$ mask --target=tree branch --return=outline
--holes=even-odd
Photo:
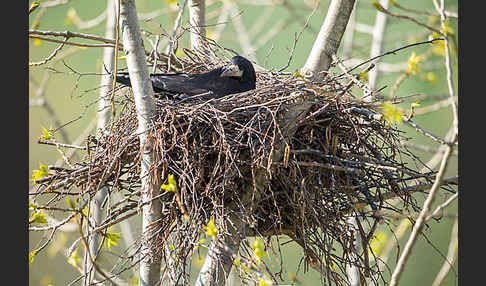
[[[301,70],[301,73],[311,80],[316,80],[319,76],[319,72],[326,72],[330,67],[332,60],[332,55],[336,54],[346,27],[355,2],[354,0],[336,0],[331,2],[326,17],[311,51],[304,66]]]
[[[205,22],[206,24],[205,15],[205,0],[189,0],[188,8],[190,20],[189,20],[191,27],[190,32],[191,50],[202,50],[203,46],[203,42],[206,36]]]

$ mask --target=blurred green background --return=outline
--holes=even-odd
[[[45,99],[51,107],[55,117],[43,107],[29,106],[29,179],[34,169],[39,169],[39,163],[52,166],[61,157],[54,147],[37,144],[42,128],[57,127],[55,119],[62,125],[67,124],[62,129],[67,139],[58,131],[55,136],[58,142],[72,143],[96,117],[98,91],[102,61],[102,48],[81,49],[66,45],[60,52],[74,52],[62,61],[29,68],[29,99],[35,101],[37,86],[42,82],[48,68],[52,73],[45,87]],[[260,47],[254,54],[260,65],[278,69],[286,65],[295,35],[301,31],[304,23],[312,11],[313,1],[274,1],[272,5],[262,5],[273,1],[241,1],[236,0],[242,21],[250,35],[251,44],[255,45],[264,38],[274,25],[282,20],[288,24]],[[437,222],[432,220],[424,231],[426,238],[419,239],[406,266],[400,285],[431,285],[443,263],[448,247],[453,219],[443,218]],[[68,285],[79,274],[66,260],[56,245],[70,246],[75,238],[68,234],[63,237],[56,237],[53,244],[36,257],[29,267],[29,284],[34,285]],[[105,21],[90,29],[80,29],[68,20],[74,10],[82,20],[94,19],[106,9],[106,1],[74,1],[46,9],[40,20],[37,30],[80,32],[104,37]],[[422,101],[420,108],[435,103],[434,98],[444,98],[448,94],[442,56],[433,54],[422,66],[420,72],[407,78],[396,92],[398,97],[419,93],[426,94],[428,99]],[[424,28],[406,20],[388,17],[384,40],[383,51],[393,50],[409,43],[424,40],[430,35]],[[327,11],[330,1],[320,1],[318,9],[309,20],[309,29],[305,30],[297,43],[292,61],[286,71],[292,72],[303,66]],[[288,273],[293,273],[306,285],[321,285],[319,275],[312,269],[304,273],[302,265],[297,273],[302,251],[293,242],[281,246],[284,264],[282,284],[289,283]],[[434,112],[414,117],[415,122],[438,136],[444,137],[452,121],[451,106]],[[155,33],[159,32],[159,24],[167,31],[171,31],[178,10],[173,11],[141,23],[142,28]],[[351,58],[368,59],[370,50],[371,35],[355,31]],[[57,44],[44,41],[40,42],[30,39],[29,44],[29,62],[41,61],[50,54]],[[357,1],[356,21],[363,24],[374,25],[376,11],[369,0]],[[431,45],[421,45],[386,56],[381,61],[388,63],[405,63],[413,51],[421,55],[430,49]],[[136,0],[138,13],[146,13],[169,7],[177,3],[181,6],[183,1]],[[228,24],[218,40],[219,44],[246,55],[237,39],[233,25]],[[410,9],[431,12],[435,11],[432,1],[408,0],[396,2]],[[400,125],[412,142],[437,148],[438,144],[405,126]],[[207,24],[215,24],[224,1],[207,1]],[[403,72],[386,74],[381,73],[376,88],[387,86],[382,92],[388,94],[395,81]],[[441,285],[458,285],[457,261]],[[437,27],[439,18],[425,15],[407,14]],[[30,232],[29,251],[37,247],[43,234]],[[452,156],[446,177],[457,175],[457,156]],[[279,270],[279,257],[270,254],[266,259],[272,269]],[[433,153],[413,149],[423,162],[427,162]],[[457,92],[457,58],[454,52],[452,59],[455,86]],[[458,12],[457,1],[445,1],[447,10]],[[179,40],[179,47],[189,47],[187,33]],[[131,218],[134,234],[139,233],[138,218]],[[457,214],[457,201],[447,208],[447,213]],[[389,266],[392,272],[397,253],[393,252],[389,260]],[[40,9],[28,16],[30,29]],[[451,19],[450,23],[457,39],[457,19]],[[448,198],[439,193],[435,205],[442,203]],[[403,15],[407,13],[392,6],[389,10]],[[188,25],[188,10],[184,14],[182,25]],[[427,73],[434,73],[436,81],[426,79]],[[410,231],[399,241],[402,249]],[[422,202],[425,195],[416,194],[417,201]],[[261,29],[254,28],[261,20],[265,20]],[[409,108],[410,100],[400,105],[404,109]],[[209,26],[208,37],[214,32],[215,26]],[[72,39],[76,42],[90,42],[82,39]],[[280,242],[288,241],[288,237],[281,237]],[[109,254],[101,259],[114,259]],[[118,66],[123,68],[124,62],[119,60]],[[387,270],[384,275],[386,280],[390,275]],[[123,277],[131,277],[132,273],[125,273]],[[150,49],[150,43],[145,42],[146,49]],[[117,246],[109,250],[117,253]],[[199,266],[196,260],[194,266],[196,271]],[[122,241],[119,246],[120,252],[124,245]],[[330,71],[341,72],[337,68]],[[386,224],[382,229],[388,231]]]

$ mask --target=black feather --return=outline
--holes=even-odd
[[[164,95],[171,99],[185,95],[191,96],[200,94],[210,92],[212,98],[218,98],[226,95],[243,92],[250,90],[255,89],[256,85],[256,75],[253,66],[250,61],[243,57],[235,55],[227,66],[220,67],[205,73],[198,74],[176,73],[165,73],[151,74],[150,77],[155,95]],[[130,79],[128,73],[117,73],[116,81],[127,86],[131,86]],[[222,76],[231,65],[236,65],[242,73],[241,76]]]

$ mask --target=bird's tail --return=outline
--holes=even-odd
[[[128,73],[127,72],[123,72],[121,73],[117,73],[116,76],[116,82],[120,83],[127,86],[131,86],[130,78]]]

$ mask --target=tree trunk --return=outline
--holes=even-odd
[[[336,53],[339,47],[341,39],[346,28],[352,10],[354,6],[355,0],[333,0],[330,4],[325,20],[320,30],[316,40],[304,66],[301,70],[301,73],[307,78],[311,80],[316,80],[321,77],[319,73],[328,71],[332,61],[332,55]]]
[[[191,49],[194,50],[202,50],[203,46],[203,42],[206,36],[205,21],[205,0],[190,0],[188,5],[189,9],[189,14],[190,20],[189,20],[191,27],[190,31]]]
[[[123,44],[125,51],[128,71],[130,78],[134,96],[137,113],[138,127],[138,131],[140,142],[140,147],[142,152],[140,177],[141,179],[141,203],[152,201],[142,206],[142,247],[140,251],[141,256],[139,285],[155,285],[159,283],[160,278],[161,250],[151,246],[151,240],[153,236],[158,230],[154,222],[160,219],[161,215],[161,203],[157,200],[151,201],[152,198],[160,193],[160,181],[155,172],[151,170],[154,159],[154,153],[152,143],[148,138],[148,134],[151,128],[151,118],[155,116],[155,109],[153,89],[150,81],[145,58],[143,44],[134,0],[121,0],[120,15]]]
[[[382,46],[386,24],[387,19],[387,15],[381,12],[377,12],[375,22],[373,29],[373,37],[370,54],[370,58],[376,57],[382,53]],[[369,86],[371,90],[375,89],[379,71],[377,66],[369,72]],[[389,0],[383,0],[379,2],[386,10],[389,5]],[[381,58],[378,58],[374,63],[380,62]]]
[[[233,263],[232,253],[237,253],[242,239],[240,235],[244,227],[240,219],[236,215],[232,215],[231,221],[233,222],[234,228],[231,223],[227,224],[228,228],[227,231],[230,235],[218,235],[218,240],[213,241],[210,246],[203,265],[200,270],[199,274],[196,281],[195,286],[223,286],[225,283],[230,273]]]

